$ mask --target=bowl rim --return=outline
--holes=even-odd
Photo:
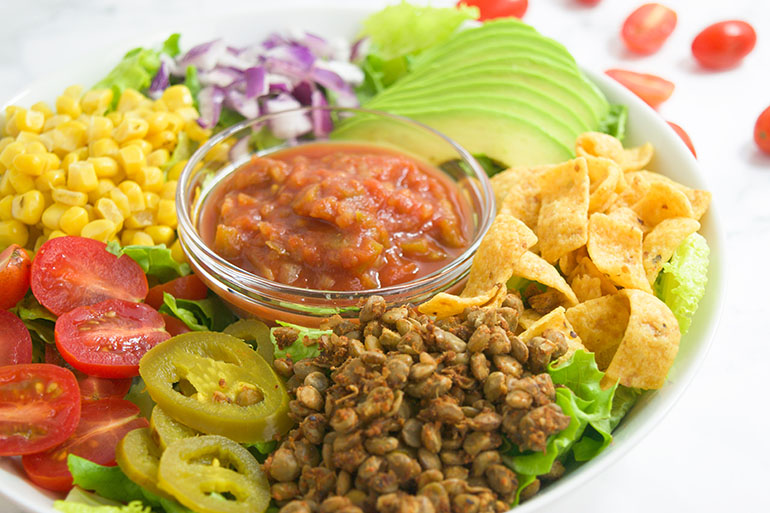
[[[359,299],[375,294],[387,297],[402,294],[412,289],[427,287],[438,278],[455,273],[460,280],[467,273],[474,255],[495,218],[496,212],[495,198],[490,179],[479,163],[465,148],[443,133],[425,124],[407,117],[370,109],[328,106],[305,106],[299,108],[262,115],[256,118],[244,120],[216,134],[197,149],[189,159],[179,177],[175,196],[178,216],[178,235],[184,249],[188,251],[188,244],[192,245],[198,253],[195,258],[206,257],[204,264],[226,269],[238,283],[251,289],[257,288],[290,297],[299,297],[327,301]],[[479,196],[482,214],[473,238],[463,252],[445,265],[426,275],[401,283],[375,289],[357,290],[335,290],[309,289],[277,282],[250,272],[232,263],[217,253],[204,242],[193,222],[189,198],[194,196],[188,187],[195,185],[193,176],[197,166],[213,147],[235,134],[279,116],[313,112],[320,110],[336,113],[362,114],[386,118],[417,127],[447,142],[472,172],[468,177]],[[237,172],[237,168],[229,172]]]

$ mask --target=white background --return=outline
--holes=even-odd
[[[753,125],[760,112],[770,105],[770,0],[663,0],[680,14],[676,30],[659,54],[649,57],[634,57],[625,52],[617,34],[624,19],[642,0],[604,0],[595,8],[584,8],[574,0],[531,0],[524,20],[566,45],[582,66],[599,71],[613,67],[658,74],[676,83],[674,95],[659,109],[662,115],[684,127],[692,136],[702,169],[723,215],[728,245],[728,299],[719,332],[703,368],[676,407],[657,429],[606,473],[548,508],[548,512],[569,511],[573,513],[685,511],[770,511],[770,413],[766,398],[770,361],[770,157],[759,154],[752,141]],[[219,16],[265,0],[200,2],[189,0],[111,0],[95,2],[84,0],[0,0],[0,104],[31,82],[99,50],[125,41],[128,50],[131,38],[159,31],[171,32],[191,19],[205,19],[207,12]],[[708,24],[726,19],[750,20],[758,34],[757,47],[739,68],[719,73],[701,71],[690,55],[691,39]],[[378,0],[349,0],[350,5],[381,4]],[[281,4],[309,5],[321,2],[281,0]]]

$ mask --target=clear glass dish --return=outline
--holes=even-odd
[[[495,213],[494,197],[487,175],[475,159],[454,141],[424,125],[408,119],[384,113],[359,109],[330,107],[305,107],[295,110],[269,114],[239,123],[217,134],[199,148],[189,160],[180,177],[176,197],[179,239],[195,273],[241,317],[257,317],[269,321],[279,320],[306,325],[317,325],[321,319],[337,313],[345,317],[356,317],[359,306],[372,294],[382,295],[390,304],[420,303],[440,291],[457,291],[468,273],[474,253],[492,221]],[[344,142],[374,144],[405,154],[440,169],[458,189],[468,205],[470,214],[466,222],[472,223],[470,244],[459,257],[432,273],[401,284],[371,290],[353,291],[309,290],[269,280],[240,268],[218,254],[204,242],[200,234],[202,208],[215,186],[247,162],[255,154],[264,155],[297,145],[328,140],[334,142]],[[364,122],[369,129],[355,131],[355,136],[333,131],[330,137],[316,136],[311,132],[298,138],[283,138],[277,132],[299,114],[311,116],[317,115],[327,111],[340,127],[353,120]]]

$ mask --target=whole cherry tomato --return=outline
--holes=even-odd
[[[651,3],[643,5],[632,12],[624,22],[621,33],[623,41],[631,52],[643,55],[649,55],[658,51],[674,29],[677,22],[676,12],[666,6],[656,3]]]
[[[754,139],[760,150],[767,154],[770,154],[770,106],[761,113],[756,122],[754,132]]]
[[[511,17],[522,18],[526,11],[528,6],[528,0],[461,0],[456,5],[476,6],[480,12],[479,20],[482,21],[490,19],[505,17]]]
[[[578,2],[579,3],[586,6],[594,6],[598,4],[601,0],[577,0]]]
[[[670,125],[683,141],[695,157],[697,158],[697,154],[692,142],[688,134],[678,125],[672,122],[668,121],[666,122]]]
[[[692,43],[692,52],[696,60],[705,68],[716,70],[723,70],[737,66],[743,58],[752,51],[756,43],[756,34],[752,26],[744,21],[732,20],[713,24],[706,28],[696,36]]]

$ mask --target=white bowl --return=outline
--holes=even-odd
[[[679,398],[693,378],[708,351],[722,311],[724,292],[724,231],[719,221],[716,205],[712,204],[702,221],[702,232],[712,249],[707,291],[688,333],[682,338],[679,353],[663,388],[645,395],[634,407],[613,434],[613,442],[602,454],[566,475],[530,500],[514,509],[518,513],[536,511],[603,472],[641,440],[657,425]],[[352,39],[360,27],[359,23],[372,9],[341,7],[331,7],[325,2],[325,6],[299,10],[288,8],[253,8],[237,18],[208,19],[203,23],[186,24],[175,29],[181,31],[183,47],[188,48],[195,43],[221,37],[234,44],[253,43],[276,29],[299,27],[326,36],[342,36]],[[708,189],[697,162],[676,134],[658,114],[625,88],[603,74],[586,71],[587,76],[604,92],[611,103],[628,105],[629,121],[625,145],[632,146],[650,142],[655,146],[655,156],[650,168],[690,187]],[[30,105],[42,99],[53,101],[65,87],[74,83],[93,84],[113,67],[127,50],[138,45],[157,46],[170,34],[164,33],[135,39],[85,58],[61,71],[32,84],[4,104]],[[18,459],[0,457],[0,492],[25,510],[37,513],[54,513],[52,502],[61,496],[40,489],[26,479]]]

